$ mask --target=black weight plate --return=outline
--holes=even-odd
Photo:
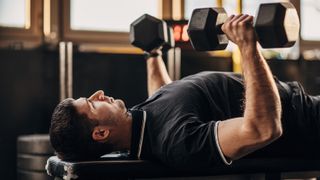
[[[26,170],[37,171],[41,171],[45,172],[45,167],[47,160],[50,156],[31,155],[26,154],[18,154],[17,157],[17,168],[19,169]]]
[[[48,175],[44,172],[36,172],[28,171],[18,170],[17,173],[17,179],[20,180],[53,180],[54,178]]]
[[[49,136],[48,134],[35,134],[33,135],[27,135],[19,136],[17,140],[17,151],[18,153],[27,154],[36,154],[49,155],[53,155],[54,153],[54,151],[50,143]]]

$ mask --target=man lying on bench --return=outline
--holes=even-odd
[[[160,55],[147,59],[148,87],[149,98],[144,102],[135,106],[128,111],[123,101],[104,95],[103,91],[98,91],[88,98],[66,99],[57,106],[53,114],[50,131],[51,142],[61,160],[83,160],[96,158],[113,151],[130,150],[130,158],[155,160],[174,167],[207,167],[222,163],[229,164],[233,161],[250,154],[256,157],[315,157],[319,155],[320,129],[320,96],[312,96],[305,94],[301,85],[296,82],[289,82],[285,83],[274,79],[268,65],[258,50],[256,38],[252,24],[253,17],[245,15],[230,16],[222,28],[230,40],[237,44],[242,54],[242,61],[243,77],[233,73],[223,73],[205,72],[193,75],[177,81],[172,82],[168,75],[158,49],[153,51]]]

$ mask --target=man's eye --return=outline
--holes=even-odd
[[[89,101],[93,109],[95,109],[95,107],[94,102],[90,100],[91,101]]]

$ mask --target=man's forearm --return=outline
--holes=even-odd
[[[278,132],[273,131],[281,131],[281,104],[279,94],[271,72],[265,60],[259,51],[256,45],[252,45],[245,48],[240,48],[243,60],[242,65],[243,73],[245,81],[245,105],[244,120],[245,126],[257,131],[261,137],[269,138]]]
[[[171,78],[170,78],[164,63],[162,57],[160,56],[156,57],[152,57],[148,59],[147,60],[147,77],[148,91],[148,95],[150,96],[157,90],[162,86],[168,84],[172,82]]]

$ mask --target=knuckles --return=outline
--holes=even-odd
[[[237,27],[239,23],[237,21],[233,21],[232,23],[231,21],[231,27],[233,28],[237,28]]]
[[[248,23],[250,23],[252,20],[253,18],[254,17],[247,14],[239,14],[241,15],[234,16],[230,16],[225,23],[223,27],[225,28],[222,30],[227,30],[231,28],[246,28]],[[240,19],[242,20],[239,20]]]
[[[239,21],[238,26],[242,28],[246,27],[246,23],[242,22],[240,22]]]

